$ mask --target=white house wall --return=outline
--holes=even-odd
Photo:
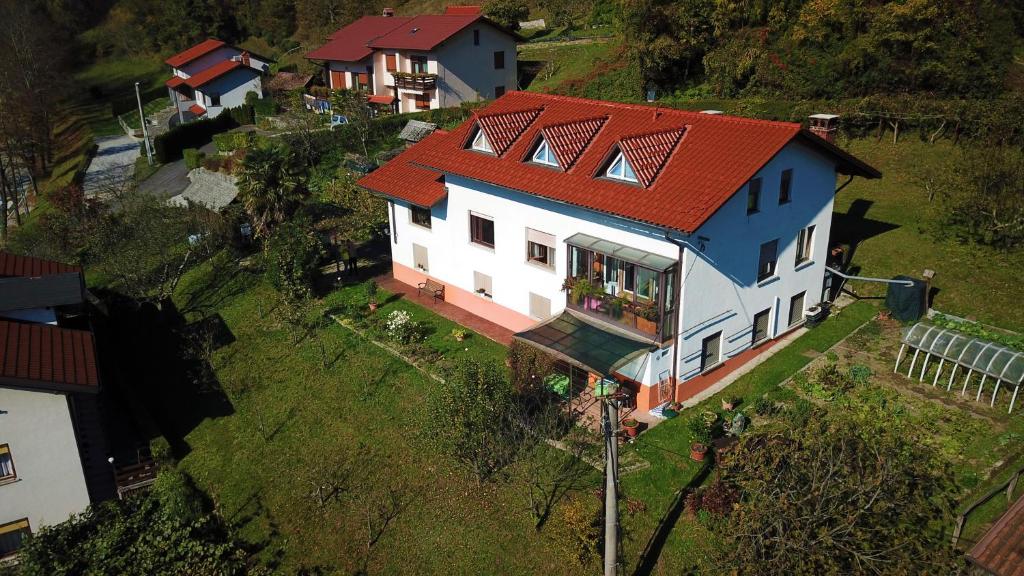
[[[64,394],[0,388],[0,444],[8,444],[17,476],[16,480],[0,485],[0,524],[28,517],[33,533],[45,526],[63,522],[72,514],[83,512],[90,502],[67,399]]]
[[[508,91],[517,90],[517,52],[515,40],[507,34],[490,25],[479,22],[449,39],[435,52],[439,65],[438,97],[441,107],[455,106],[463,102],[494,98],[496,86],[502,86]],[[505,64],[503,69],[495,70],[493,53],[497,51],[505,51]],[[473,30],[480,30],[480,46],[473,45]]]
[[[358,74],[372,72],[373,68],[373,60],[369,57],[359,62],[352,62],[330,61],[326,61],[327,71],[327,78],[325,79],[329,87],[334,90],[350,89],[354,87],[352,83],[351,74],[353,73]],[[333,84],[334,79],[329,71],[336,71],[343,72],[344,85],[337,85]],[[372,81],[376,82],[376,77]]]
[[[220,114],[224,109],[237,107],[243,105],[248,92],[254,92],[262,98],[261,78],[252,71],[244,69],[236,69],[204,85],[196,91],[196,101],[206,108],[208,118],[213,118]],[[220,106],[210,106],[209,94],[220,94]]]
[[[721,353],[723,361],[751,347],[754,314],[772,307],[769,338],[787,331],[790,297],[805,291],[805,309],[820,302],[826,261],[836,178],[834,163],[801,144],[791,143],[756,174],[762,178],[759,212],[747,215],[747,186],[740,190],[687,241],[691,247],[684,256],[680,342],[680,379],[686,379],[699,374],[702,339],[717,332],[722,331]],[[757,270],[761,243],[779,239],[776,276],[757,283]],[[796,241],[799,231],[810,225],[815,225],[811,260],[796,267]],[[791,202],[780,205],[778,201],[781,172],[792,168]],[[707,238],[703,252],[699,251],[700,237]]]

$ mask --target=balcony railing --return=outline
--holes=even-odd
[[[394,80],[394,84],[397,88],[424,91],[434,90],[436,86],[437,75],[428,73],[414,73],[394,72],[392,75]]]

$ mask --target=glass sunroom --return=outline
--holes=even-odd
[[[563,288],[566,294],[566,305],[570,308],[658,342],[670,340],[674,333],[676,260],[584,234],[576,234],[566,240],[568,264]]]

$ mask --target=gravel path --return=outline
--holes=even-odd
[[[83,189],[87,197],[97,195],[113,187],[120,187],[126,179],[131,178],[134,174],[135,163],[140,154],[139,142],[133,138],[125,135],[98,138],[96,142],[98,149],[89,166],[84,176]]]

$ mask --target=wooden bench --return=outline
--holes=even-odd
[[[428,277],[425,281],[418,284],[418,294],[422,295],[423,292],[426,291],[432,294],[435,303],[438,301],[444,301],[445,286],[429,278]]]

